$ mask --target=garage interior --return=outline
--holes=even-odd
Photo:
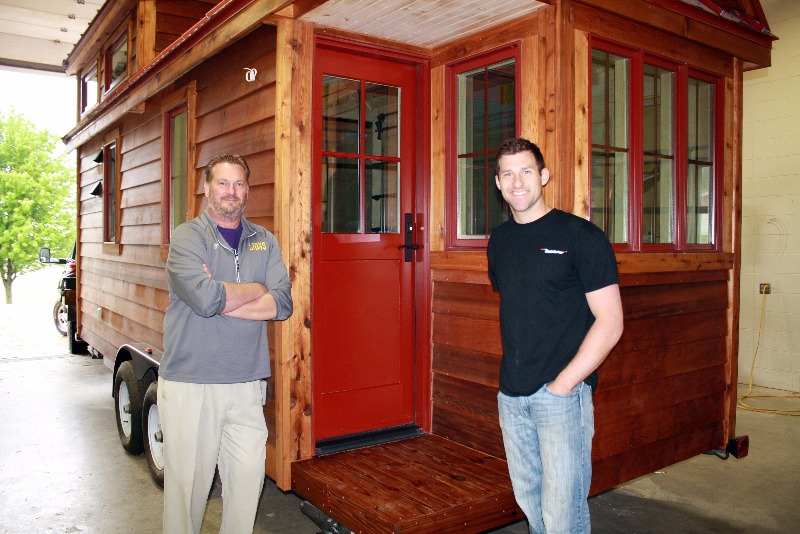
[[[162,491],[151,482],[145,458],[126,455],[120,446],[114,422],[110,372],[99,360],[68,354],[60,338],[49,345],[41,341],[41,331],[51,332],[52,326],[7,305],[0,309],[0,418],[4,432],[0,433],[0,463],[4,484],[0,485],[0,529],[4,532],[161,532]],[[593,529],[597,532],[793,532],[800,516],[796,503],[800,487],[800,466],[794,452],[800,444],[800,422],[797,418],[738,410],[737,434],[749,436],[749,454],[742,459],[721,460],[713,455],[700,455],[591,498]],[[64,2],[45,0],[36,3],[48,11],[46,16],[30,15],[28,1],[0,1],[2,28],[20,28],[32,34],[24,38],[3,36],[0,48],[0,66],[60,72],[63,59],[99,7],[100,0],[75,2],[83,12],[67,13]],[[312,533],[321,530],[300,511],[300,501],[294,494],[281,492],[267,479],[254,532],[275,533]],[[218,486],[212,493],[202,532],[218,532],[221,513],[221,498]],[[797,402],[786,398],[767,401],[772,409],[794,409]],[[494,532],[521,533],[528,531],[523,521]],[[28,21],[35,19],[43,23],[34,33]],[[740,383],[747,380],[747,369],[740,368]],[[740,385],[740,395],[748,389]]]

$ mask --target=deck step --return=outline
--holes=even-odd
[[[477,533],[499,527],[524,518],[515,502],[505,460],[501,459],[432,434],[426,434],[412,438],[318,457],[292,464],[293,491],[354,533]]]

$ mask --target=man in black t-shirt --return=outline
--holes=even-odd
[[[514,217],[493,230],[487,250],[491,284],[500,294],[500,315],[503,350],[498,398],[499,416],[515,498],[528,519],[530,532],[589,532],[591,527],[587,499],[591,481],[591,444],[594,431],[592,392],[597,385],[596,370],[622,335],[623,318],[615,256],[605,233],[590,222],[546,205],[542,191],[550,176],[539,147],[523,138],[506,141],[498,151],[496,182]]]

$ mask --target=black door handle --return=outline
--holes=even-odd
[[[398,250],[405,250],[404,261],[409,262],[413,261],[413,251],[418,250],[420,245],[413,243],[414,237],[413,213],[405,213],[405,221],[404,244],[398,247]]]

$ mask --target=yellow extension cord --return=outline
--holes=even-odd
[[[766,291],[762,295],[762,300],[757,341],[750,371],[748,392],[744,395],[737,397],[737,407],[746,410],[757,412],[793,416],[800,416],[800,410],[796,409],[792,410],[784,410],[761,408],[751,406],[745,403],[743,399],[750,398],[800,398],[800,392],[792,392],[788,395],[751,395],[753,384],[753,373],[759,346],[764,314]]]

